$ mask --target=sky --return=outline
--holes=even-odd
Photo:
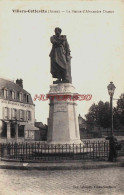
[[[124,6],[124,1],[118,0],[109,1],[94,0],[90,1],[82,0],[53,1],[48,0],[30,1],[4,1],[0,0],[0,5],[0,77],[14,80],[21,78],[23,79],[23,83],[24,89],[28,91],[34,99],[35,94],[47,94],[53,81],[52,76],[50,73],[50,60],[49,55],[51,48],[50,38],[54,33],[55,27],[60,27],[62,30],[62,34],[67,36],[67,39],[70,46],[72,59],[71,61],[72,77],[72,83],[76,90],[80,94],[92,94],[92,100],[78,102],[77,110],[79,115],[80,113],[83,118],[93,103],[97,103],[101,100],[104,101],[109,101],[109,97],[107,89],[108,85],[112,80],[116,87],[114,97],[117,99],[124,91],[124,81],[123,77],[124,73],[124,12],[123,14]],[[41,121],[46,124],[49,113],[49,101],[38,101],[38,100],[34,102],[35,104],[35,116],[37,121]],[[12,10],[46,10],[47,13],[17,13]],[[102,13],[83,13],[83,10],[97,11]],[[59,13],[48,13],[51,9]],[[116,106],[116,101],[114,101],[114,106]],[[80,10],[82,13],[78,13]]]

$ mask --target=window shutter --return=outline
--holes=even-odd
[[[13,119],[13,108],[11,108],[11,119]]]
[[[10,119],[11,119],[11,113],[10,108],[7,108],[7,118]]]
[[[5,99],[5,89],[3,89],[3,94]]]
[[[24,110],[24,121],[26,121],[26,110]]]
[[[19,109],[18,108],[16,112],[17,114],[17,120],[21,120],[20,119]]]
[[[28,121],[28,111],[26,111],[26,121]]]
[[[21,109],[19,109],[19,117],[21,121]]]
[[[15,109],[15,117],[17,120],[17,109]]]
[[[32,119],[32,112],[30,110],[30,122]]]
[[[4,118],[7,119],[8,119],[8,107],[5,107],[4,110]]]
[[[24,110],[22,110],[22,117],[24,121]]]
[[[7,98],[9,94],[8,91],[8,89],[7,92],[6,91],[7,94]]]
[[[3,119],[5,119],[5,114],[4,116],[5,111],[4,113],[5,109],[3,106]]]

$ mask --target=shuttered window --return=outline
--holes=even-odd
[[[26,110],[24,110],[24,121],[26,121]]]
[[[17,120],[20,120],[20,113],[18,108],[16,111]]]
[[[23,120],[24,118],[24,110],[20,110],[20,120]]]
[[[4,110],[4,119],[8,119],[9,117],[9,112],[8,107],[5,107]]]
[[[27,120],[29,120],[30,122],[31,118],[31,111],[27,111]]]
[[[12,119],[16,119],[17,118],[16,109],[12,109]]]

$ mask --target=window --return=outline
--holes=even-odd
[[[26,94],[24,94],[24,102],[26,102]]]
[[[27,95],[27,104],[29,101],[29,95]]]
[[[13,90],[12,93],[12,99],[16,99],[16,94]]]
[[[10,90],[12,91],[10,91],[11,97],[12,99],[16,99],[16,95],[15,91]]]
[[[19,92],[17,92],[17,98],[19,101]]]
[[[9,116],[8,109],[6,106],[4,109],[4,118],[7,119],[8,119],[8,114]]]
[[[10,90],[10,95],[12,99],[12,90]]]
[[[33,135],[33,131],[29,130],[27,132],[27,138],[32,138],[34,134]]]
[[[6,123],[2,121],[0,121],[1,125],[0,123],[1,127],[1,131],[0,136],[3,137],[7,137],[7,123]]]
[[[23,101],[23,94],[21,93],[19,93],[19,100],[22,101]]]
[[[8,96],[8,90],[6,89],[4,89],[4,98],[7,98]]]
[[[25,94],[24,95],[24,102],[28,103],[29,101],[29,95]]]
[[[24,137],[24,125],[19,125],[18,128],[18,137]]]
[[[27,120],[31,120],[31,112],[29,111],[27,111]]]
[[[14,138],[16,134],[16,128],[14,124],[12,122],[10,126],[11,130],[11,137]]]
[[[23,120],[24,118],[24,111],[22,110],[20,110],[20,120]]]
[[[12,119],[16,119],[17,115],[16,117],[16,109],[12,109]]]

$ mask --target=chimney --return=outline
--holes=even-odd
[[[16,82],[16,84],[23,88],[23,80],[21,79],[17,79]]]

